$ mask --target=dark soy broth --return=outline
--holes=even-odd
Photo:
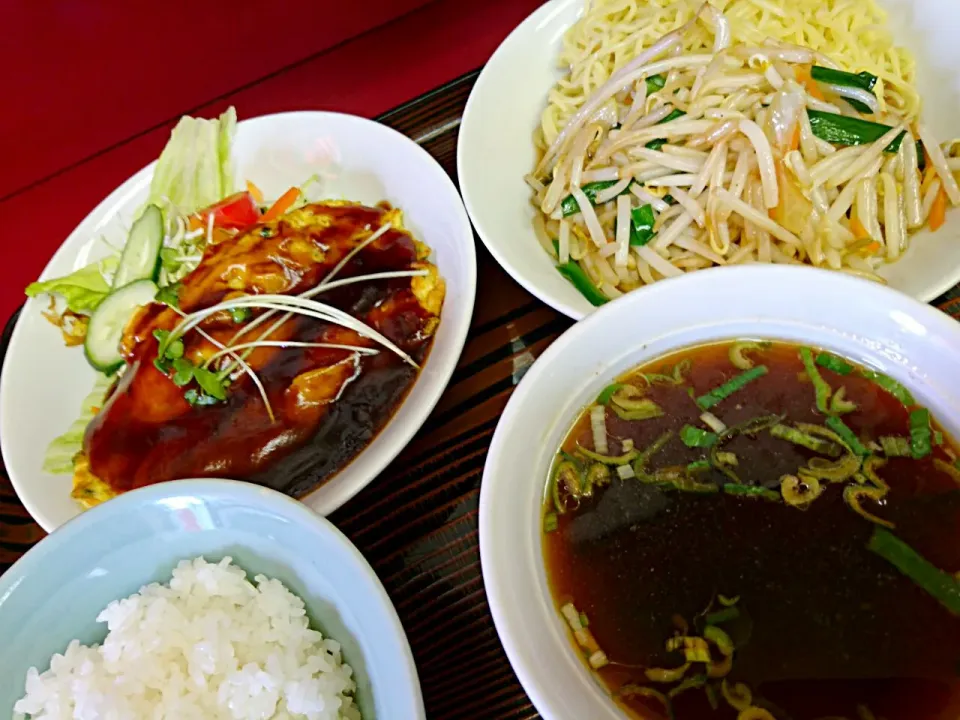
[[[957,720],[960,716],[960,617],[868,545],[876,530],[888,530],[945,575],[960,572],[960,485],[952,469],[958,453],[931,420],[926,455],[921,436],[907,456],[887,456],[878,440],[910,439],[911,409],[858,367],[847,367],[848,375],[816,367],[833,394],[856,404],[856,409],[838,415],[865,448],[860,472],[843,482],[820,480],[821,494],[802,506],[787,504],[780,478],[812,465],[826,465],[821,454],[763,431],[722,442],[722,451],[735,454],[735,465],[723,464],[737,480],[714,466],[702,468],[712,451],[706,447],[689,447],[680,438],[684,425],[710,432],[697,399],[745,371],[733,365],[728,342],[681,351],[625,375],[619,382],[634,385],[664,413],[656,418],[624,420],[606,403],[604,414],[610,457],[632,449],[643,451],[668,430],[673,434],[633,477],[621,478],[612,464],[609,480],[578,499],[560,489],[565,512],[559,514],[548,486],[543,533],[546,571],[558,609],[573,604],[607,661],[596,674],[631,717],[666,718],[669,712],[655,692],[667,697],[675,720],[736,719],[739,713],[725,698],[720,684],[746,683],[751,692],[749,720]],[[771,342],[744,354],[768,371],[707,409],[729,428],[759,416],[780,415],[782,425],[813,424],[826,427],[827,414],[817,409],[814,385],[796,346]],[[692,662],[681,681],[654,682],[645,675],[650,668],[673,669],[684,665],[685,652],[665,649],[670,638],[701,636],[710,613],[735,646],[730,667],[708,678],[705,663]],[[568,434],[552,473],[566,458],[584,472],[595,462],[578,453],[578,448],[595,449],[589,408]],[[880,499],[860,496],[861,516],[844,497],[845,487],[866,487],[863,468],[872,468],[889,488]],[[670,375],[678,364],[689,365],[679,383],[641,381],[640,373]],[[696,478],[699,493],[658,479],[689,467],[678,475]],[[708,644],[713,663],[726,659],[715,643]],[[574,643],[586,661],[591,651]]]

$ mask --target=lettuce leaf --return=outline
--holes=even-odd
[[[111,290],[111,286],[107,279],[117,269],[118,261],[117,257],[109,257],[90,264],[66,276],[45,281],[31,283],[25,290],[26,296],[33,297],[45,293],[62,297],[65,301],[68,309],[76,313],[90,315]]]
[[[149,202],[165,208],[171,204],[181,213],[188,214],[213,204],[234,192],[234,171],[231,156],[231,147],[236,125],[236,111],[231,107],[217,119],[194,118],[186,116],[180,119],[159,158],[151,184]]]
[[[86,429],[96,413],[102,406],[114,378],[98,375],[94,388],[82,402],[80,415],[70,426],[66,432],[52,441],[47,449],[42,467],[44,471],[53,474],[72,474],[74,469],[74,458],[81,450]]]

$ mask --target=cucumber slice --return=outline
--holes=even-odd
[[[148,205],[132,227],[121,257],[113,282],[113,288],[118,289],[138,280],[156,280],[159,268],[159,254],[164,236],[162,211],[155,205]]]
[[[153,301],[158,291],[157,285],[152,280],[139,280],[113,291],[100,304],[94,312],[90,319],[84,344],[85,354],[91,365],[100,371],[110,375],[124,363],[119,348],[124,330],[138,308]]]

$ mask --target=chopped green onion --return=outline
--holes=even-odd
[[[758,486],[748,486],[740,484],[727,483],[723,485],[723,491],[728,494],[750,497],[755,497],[773,501],[780,501],[780,494],[775,491]]]
[[[717,434],[710,432],[688,425],[684,425],[679,434],[681,441],[688,447],[694,448],[709,447],[715,444],[718,438]]]
[[[581,625],[585,628],[589,626],[589,620],[586,614],[580,611],[579,616]]]
[[[661,74],[656,74],[646,78],[646,88],[647,96],[661,89],[665,86],[666,80],[665,76]]]
[[[654,212],[651,205],[647,204],[631,210],[631,222],[629,238],[629,244],[633,246],[641,246],[645,245],[655,236],[654,227],[655,221]]]
[[[717,626],[708,623],[704,631],[703,635],[705,639],[716,644],[722,655],[728,657],[732,656],[735,648],[731,639],[727,633]]]
[[[696,399],[697,403],[701,409],[708,409],[717,404],[742,388],[752,381],[767,374],[768,368],[764,365],[760,365],[744,372]]]
[[[705,686],[707,682],[707,675],[703,674],[683,679],[680,683],[670,690],[669,690],[667,694],[669,698],[673,698],[686,691],[692,689],[696,689]]]
[[[601,405],[608,405],[614,393],[615,393],[625,385],[622,383],[614,383],[604,388],[597,397],[596,402]]]
[[[833,395],[829,404],[830,413],[838,415],[852,412],[857,409],[857,404],[853,401],[845,397],[846,390],[846,386],[841,386]]]
[[[922,458],[930,454],[932,450],[931,443],[930,412],[926,409],[923,408],[912,411],[909,416],[910,436],[910,447],[912,456],[916,459]]]
[[[909,545],[892,533],[882,528],[875,528],[868,545],[868,549],[881,556],[928,593],[955,615],[960,615],[960,579],[936,567],[920,555]]]
[[[731,621],[740,617],[740,610],[734,606],[730,606],[718,611],[706,615],[704,619],[706,625],[709,626]]]
[[[826,425],[850,447],[857,456],[864,457],[868,456],[870,452],[851,429],[838,417],[833,416],[829,416],[826,420]]]
[[[688,472],[698,472],[710,469],[711,467],[710,461],[705,459],[701,459],[690,463],[685,467]]]
[[[891,394],[907,408],[916,404],[915,400],[909,390],[897,381],[886,375],[878,372],[867,370],[861,372],[863,377],[873,382]]]
[[[828,404],[832,391],[829,385],[822,377],[819,372],[813,359],[812,350],[808,347],[801,347],[799,351],[800,357],[803,363],[805,370],[813,385],[815,390],[816,406],[818,411],[826,415],[830,412]]]
[[[553,512],[550,512],[545,515],[543,524],[545,532],[555,532],[558,528],[558,518],[557,514]]]
[[[562,275],[594,306],[599,306],[608,302],[608,298],[597,288],[583,270],[576,262],[571,261],[556,267],[558,271]]]
[[[616,184],[618,181],[613,180],[605,181],[598,181],[585,184],[580,189],[592,204],[596,205],[596,197],[602,191]],[[572,215],[580,211],[580,207],[575,197],[571,194],[566,197],[561,203],[561,209],[564,217]],[[621,194],[628,191],[629,185],[620,193]]]
[[[606,465],[620,465],[632,462],[640,453],[636,450],[631,450],[619,456],[614,456],[597,453],[588,449],[578,445],[575,452],[581,454],[587,458]]]
[[[907,438],[895,436],[880,436],[879,441],[884,454],[888,457],[906,457],[912,455],[910,442]]]
[[[894,128],[890,126],[842,115],[809,109],[807,111],[813,134],[819,138],[835,145],[859,145],[873,143]],[[893,153],[897,152],[906,131],[900,133],[885,149],[886,152]]]
[[[792,443],[816,452],[837,458],[843,450],[838,445],[826,439],[815,436],[792,427],[781,424],[777,424],[770,429],[771,435],[775,437]]]
[[[638,402],[634,403],[632,408],[628,409],[624,408],[614,399],[610,407],[619,418],[629,421],[653,419],[664,415],[662,408],[653,401],[649,399],[644,399]]]
[[[751,369],[754,365],[753,361],[743,353],[759,350],[763,348],[766,344],[757,342],[745,341],[734,343],[730,348],[728,352],[728,357],[732,365],[738,369],[743,370]]]
[[[856,74],[815,65],[811,69],[811,77],[815,80],[835,85],[862,89],[872,93],[878,77],[866,71]],[[861,101],[847,97],[843,99],[861,113],[872,114],[873,110]]]
[[[934,431],[933,436],[933,441],[935,445],[939,446],[943,445],[944,441],[944,437],[942,431]]]
[[[740,599],[739,595],[729,598],[721,594],[718,594],[717,598],[721,605],[728,607],[734,606],[738,603]]]
[[[640,453],[635,460],[633,466],[636,475],[641,478],[647,474],[646,470],[646,466],[650,459],[666,445],[673,436],[673,431],[668,430],[663,433],[649,446]]]
[[[841,375],[849,375],[854,371],[855,367],[845,360],[835,355],[825,352],[820,352],[816,355],[815,362],[819,366]]]

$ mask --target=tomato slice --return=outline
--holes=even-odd
[[[198,212],[202,228],[206,225],[211,214],[214,218],[214,227],[233,229],[244,229],[258,222],[261,216],[253,195],[249,192],[240,192],[226,198],[215,204]]]

